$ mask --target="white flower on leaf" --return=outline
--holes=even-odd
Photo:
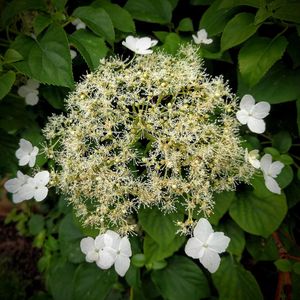
[[[150,49],[148,49],[156,45],[159,42],[156,40],[150,40],[152,39],[148,37],[136,38],[132,36],[128,36],[121,44],[137,54],[146,55],[146,54],[150,54],[154,51]]]
[[[20,139],[19,146],[20,146],[16,152],[16,156],[19,160],[19,164],[20,166],[24,166],[28,164],[31,168],[32,167],[34,166],[36,161],[36,157],[39,151],[38,147],[34,146],[34,148],[31,143],[28,141],[24,139]]]
[[[39,89],[39,82],[33,79],[28,79],[25,85],[19,87],[18,92],[17,90],[18,95],[24,98],[27,105],[29,105],[33,106],[37,104],[39,100],[38,93],[39,95],[38,87]]]
[[[70,55],[72,60],[77,56],[77,52],[74,50],[70,49]]]
[[[102,269],[107,269],[114,265],[116,271],[120,276],[124,276],[129,268],[130,264],[130,260],[129,258],[132,254],[130,243],[126,236],[122,238],[115,231],[108,230],[105,234],[99,235],[94,239],[89,237],[82,239],[80,244],[81,250],[86,256],[86,262],[96,262],[97,266]]]
[[[220,258],[219,254],[225,251],[230,241],[229,237],[225,236],[223,232],[214,232],[210,223],[204,218],[200,218],[198,222],[193,231],[194,236],[189,239],[185,247],[185,253],[189,256],[195,259],[199,259],[201,264],[210,272],[213,273],[217,270],[220,264]]]
[[[278,161],[272,162],[272,156],[269,154],[265,154],[261,159],[260,161],[261,169],[263,173],[264,178],[267,189],[274,193],[279,194],[281,193],[281,190],[278,184],[275,179],[280,173],[284,166],[284,164]]]
[[[50,179],[50,175],[48,171],[41,171],[36,174],[33,178],[30,177],[20,190],[20,192],[25,199],[23,200],[28,200],[32,198],[33,198],[37,201],[41,201],[45,199],[48,193],[48,189],[46,186],[48,183]]]
[[[14,178],[9,180],[5,182],[4,186],[7,191],[11,193],[13,193],[12,199],[14,203],[19,203],[25,200],[26,200],[24,196],[21,191],[22,187],[27,183],[27,181],[30,177],[26,175],[25,175],[20,171],[18,171],[17,174],[17,178]]]
[[[76,25],[76,30],[84,29],[86,28],[86,24],[83,22],[78,18],[77,18],[73,21],[72,22],[72,23],[75,27]]]
[[[245,151],[245,155],[246,161],[248,161],[254,168],[259,169],[260,167],[259,154],[259,150],[255,149],[256,150],[251,150],[249,153],[247,148]]]
[[[269,103],[263,101],[255,104],[255,99],[250,95],[244,95],[241,100],[240,105],[240,109],[237,113],[236,116],[239,122],[244,125],[247,124],[247,125],[250,130],[251,131],[255,133],[263,133],[265,130],[265,123],[263,119],[264,118],[269,114],[270,108],[271,108]]]
[[[202,29],[198,31],[196,35],[192,35],[193,39],[196,44],[211,44],[213,41],[213,39],[209,38],[208,40],[207,36],[208,37],[207,31],[204,29]]]

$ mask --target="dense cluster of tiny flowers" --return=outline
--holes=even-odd
[[[245,158],[245,150],[240,146],[239,123],[236,119],[237,106],[236,99],[222,77],[211,78],[205,72],[197,51],[197,46],[188,45],[181,47],[175,57],[162,52],[155,52],[142,56],[136,56],[130,61],[124,61],[117,57],[102,60],[100,66],[96,72],[88,74],[66,101],[67,115],[52,116],[44,131],[48,144],[44,152],[56,162],[57,167],[51,174],[52,184],[60,189],[74,206],[77,214],[85,224],[97,228],[102,233],[111,228],[124,235],[135,231],[134,213],[142,206],[157,206],[165,213],[173,211],[182,204],[188,214],[184,223],[178,223],[180,233],[188,234],[193,226],[193,212],[202,212],[208,216],[213,210],[213,193],[235,189],[236,184],[241,181],[249,181],[255,169]]]

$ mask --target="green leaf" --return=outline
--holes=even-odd
[[[178,229],[176,222],[183,220],[183,214],[178,212],[168,213],[170,214],[163,214],[156,206],[151,208],[146,208],[140,209],[138,214],[139,222],[142,226],[143,230],[145,230],[151,237],[155,241],[160,245],[166,245],[170,243],[175,237]]]
[[[267,19],[272,16],[272,12],[267,9],[265,8],[267,7],[260,7],[257,12],[255,16],[254,24],[257,25],[263,22]]]
[[[140,253],[133,255],[131,259],[131,263],[136,267],[140,268],[144,266],[146,261],[145,255],[141,253]]]
[[[8,64],[14,62],[19,61],[23,59],[23,56],[17,51],[13,49],[7,49],[6,53],[5,51],[4,59],[4,63]]]
[[[192,19],[190,18],[183,18],[179,23],[178,27],[177,28],[178,31],[186,32],[190,32],[194,31]]]
[[[130,12],[134,19],[138,20],[152,23],[167,24],[171,22],[172,14],[172,6],[168,0],[128,0],[124,8]]]
[[[297,263],[294,263],[292,267],[293,271],[294,272],[299,275],[300,275],[300,262],[295,262]]]
[[[300,136],[300,100],[299,98],[296,102],[297,114],[297,121],[298,133]]]
[[[292,157],[290,155],[286,154],[282,154],[281,156],[280,154],[279,160],[286,165],[290,165],[294,163],[294,161]]]
[[[241,5],[245,6],[249,6],[257,8],[261,7],[261,0],[223,0],[220,6],[220,7],[224,8],[228,8],[236,6],[241,6]]]
[[[250,272],[246,270],[239,264],[235,262],[232,258],[228,257],[224,257],[221,261],[220,267],[212,276],[213,281],[219,293],[219,300],[227,300],[231,299],[238,300],[263,300],[263,296],[257,283],[254,276]]]
[[[185,257],[179,256],[173,256],[168,262],[167,267],[161,270],[153,271],[151,277],[153,281],[159,290],[162,295],[164,299],[173,300],[183,300],[181,299],[197,300],[209,297],[210,293],[209,287],[207,279],[202,271],[194,262],[189,259]]]
[[[57,259],[56,257],[52,257],[50,269],[48,272],[48,278],[47,283],[49,287],[50,292],[54,300],[72,300],[73,284],[73,278],[75,273],[76,267],[72,264],[61,259]]]
[[[81,240],[84,236],[74,224],[72,214],[67,214],[61,222],[59,226],[59,240],[61,252],[63,256],[67,257],[70,262],[77,263],[85,261],[83,253],[81,251],[80,246],[80,242]]]
[[[300,23],[300,13],[299,15],[300,8],[300,4],[298,3],[292,3],[289,1],[286,3],[281,3],[280,7],[274,11],[273,16],[276,18],[287,21],[296,23]]]
[[[74,16],[78,18],[86,24],[94,33],[100,36],[105,38],[110,43],[114,42],[115,38],[115,34],[112,21],[107,13],[103,8],[99,7],[85,6],[81,6],[83,7],[78,7],[73,13]]]
[[[282,189],[283,189],[289,185],[292,181],[294,176],[293,169],[292,170],[291,166],[286,166],[282,169],[281,173],[277,176],[276,180],[281,188]]]
[[[44,217],[40,215],[36,214],[33,214],[30,219],[28,223],[29,229],[29,233],[32,235],[36,235],[43,230],[45,224]]]
[[[73,296],[72,300],[80,300],[84,299],[89,300],[104,300],[114,284],[117,280],[116,274],[114,270],[102,270],[95,265],[97,264],[90,264],[86,263],[78,266],[74,278],[74,283]]]
[[[21,34],[13,43],[11,47],[19,52],[24,57],[24,61],[14,63],[14,65],[18,70],[26,75],[43,83],[61,86],[72,87],[74,83],[72,73],[70,52],[66,35],[63,29],[57,25],[51,25],[42,37],[37,40]]]
[[[37,36],[52,23],[52,20],[50,16],[46,15],[37,15],[35,19],[34,18],[34,22],[33,26],[35,35]]]
[[[131,15],[130,15],[128,11],[116,4],[113,4],[108,2],[104,0],[99,0],[92,3],[93,8],[94,7],[101,7],[107,12],[111,19],[114,27],[119,30],[123,32],[135,32],[135,25]]]
[[[202,16],[200,21],[199,28],[200,29],[205,29],[207,32],[209,37],[212,36],[216,35],[219,33],[223,32],[225,26],[232,17],[235,14],[236,10],[235,8],[221,8],[219,7],[222,2],[222,0],[216,0],[218,1],[214,1],[212,5],[208,8]]]
[[[242,254],[246,244],[245,239],[244,231],[232,220],[231,219],[223,223],[218,226],[218,230],[223,232],[226,236],[230,237],[230,242],[228,247],[226,251],[232,254],[239,256]]]
[[[193,5],[210,5],[215,1],[213,0],[190,0],[190,4]]]
[[[148,266],[151,266],[154,262],[163,260],[164,259],[173,255],[182,245],[185,241],[185,237],[177,235],[174,239],[167,244],[162,245],[157,243],[148,235],[146,235],[144,239],[144,253],[146,260]]]
[[[164,43],[161,47],[163,49],[168,53],[171,54],[175,54],[178,50],[180,46],[181,42],[180,36],[175,33],[169,33],[166,37]]]
[[[281,58],[286,48],[288,43],[285,37],[281,36],[280,37],[273,39],[262,37],[257,37],[250,40],[242,47],[239,53],[238,60],[239,58],[239,68],[241,75],[246,83],[250,86],[253,86],[259,82],[260,80],[274,64],[277,61]]]
[[[63,10],[65,6],[68,1],[69,0],[52,0],[52,2],[56,9],[61,10]]]
[[[67,95],[69,91],[70,90],[66,88],[56,87],[50,86],[52,87],[46,86],[44,86],[40,88],[40,92],[42,95],[48,102],[51,106],[57,109],[63,110],[64,108],[64,99]]]
[[[274,262],[274,263],[277,269],[282,272],[291,272],[292,270],[292,264],[290,260],[286,259],[279,259]]]
[[[12,87],[16,77],[15,72],[11,71],[8,71],[8,72],[0,76],[0,100],[2,99],[8,94]]]
[[[234,201],[231,206],[229,211],[230,215],[235,222],[245,231],[253,234],[260,235],[266,237],[276,230],[280,225],[284,218],[287,212],[287,208],[286,199],[284,195],[278,195],[270,193],[263,196],[258,196],[255,192],[249,192],[239,193],[237,196],[237,201]]]
[[[169,34],[169,32],[163,31],[153,31],[153,33],[157,39],[163,43],[165,42],[166,38]]]
[[[68,37],[70,41],[76,47],[85,60],[91,71],[95,70],[99,65],[101,59],[107,55],[108,49],[103,39],[91,33],[84,30],[78,30]]]
[[[224,51],[242,43],[255,33],[259,26],[260,25],[254,25],[254,15],[250,13],[239,13],[232,18],[227,24],[224,29],[221,39],[221,50]]]
[[[272,146],[277,149],[278,149],[280,153],[287,153],[292,145],[292,139],[290,134],[286,131],[280,131],[272,137]]]
[[[8,3],[1,16],[2,21],[0,22],[4,25],[7,25],[10,20],[15,16],[21,12],[29,10],[46,10],[45,2],[40,0],[25,0],[27,1],[21,0],[14,0]]]
[[[258,101],[266,101],[272,104],[282,103],[287,101],[296,100],[300,95],[300,69],[293,70],[288,68],[284,65],[280,63],[273,66],[266,75],[262,78],[258,84],[253,87],[249,87],[242,79],[240,75],[238,77],[239,84],[238,89],[238,95],[250,94]]]

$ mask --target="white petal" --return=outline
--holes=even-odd
[[[77,56],[77,52],[76,51],[71,49],[70,51],[70,55],[72,60]]]
[[[155,46],[158,42],[158,40],[151,40],[151,44],[150,47],[151,47]]]
[[[193,237],[188,240],[186,245],[185,248],[185,253],[189,256],[195,259],[199,258],[200,256],[200,252],[203,247],[203,243],[201,241],[194,237]]]
[[[76,18],[75,20],[71,22],[73,26],[74,25],[75,26],[79,24],[81,21],[79,18]]]
[[[276,161],[272,163],[269,168],[268,174],[274,178],[276,178],[280,173],[284,166],[284,164],[278,161]]]
[[[268,173],[272,162],[272,156],[269,154],[265,154],[261,159],[260,161],[261,169],[263,172],[264,173]]]
[[[48,188],[46,187],[39,187],[39,188],[35,190],[34,197],[35,200],[39,202],[40,201],[44,200],[46,197],[48,193]]]
[[[25,156],[20,157],[19,162],[19,166],[24,166],[29,163],[30,157],[28,154],[23,155]]]
[[[123,277],[126,273],[128,270],[130,266],[130,260],[127,256],[119,255],[116,259],[114,266],[116,271],[118,274],[118,275]]]
[[[236,117],[240,123],[244,125],[247,124],[247,123],[249,119],[249,113],[245,110],[239,110],[238,112],[237,110]]]
[[[25,101],[27,105],[29,105],[33,106],[37,104],[39,100],[38,93],[39,92],[33,91],[29,93],[28,93],[25,98]]]
[[[211,234],[207,242],[209,248],[214,251],[220,253],[224,252],[228,246],[230,239],[229,237],[225,236],[223,232],[215,232]]]
[[[115,232],[111,230],[107,230],[107,231],[104,235],[104,242],[105,246],[110,247],[116,250],[119,248],[119,244],[121,239],[118,233]]]
[[[208,249],[207,249],[201,258],[199,259],[201,264],[211,273],[214,273],[218,268],[220,264],[220,259],[221,261],[219,254],[215,252]]]
[[[129,257],[133,254],[132,253],[131,246],[129,240],[127,236],[126,236],[122,238],[121,239],[119,245],[119,249],[121,253],[122,254]]]
[[[275,179],[270,176],[265,175],[264,177],[265,181],[265,184],[268,190],[272,192],[277,194],[281,194],[281,190],[278,184]]]
[[[90,250],[92,251],[88,251],[88,253],[86,255],[86,261],[89,262],[94,262],[98,260],[99,258],[99,256],[98,252],[94,251],[96,250]]]
[[[207,39],[208,34],[207,33],[205,29],[200,29],[197,33],[198,40],[199,39],[203,39],[201,40]]]
[[[199,40],[198,37],[196,35],[192,35],[193,41],[194,39],[195,44],[200,44],[201,42],[200,38]]]
[[[265,118],[269,113],[271,107],[269,103],[262,101],[264,102],[260,102],[256,104],[255,104],[251,111],[251,115],[256,118],[259,119]]]
[[[15,154],[18,159],[21,159],[23,156],[28,155],[28,152],[23,152],[25,151],[21,148],[20,148],[16,150]]]
[[[122,45],[126,47],[132,51],[135,52],[136,50],[136,44],[137,40],[136,38],[132,36],[127,36],[129,37],[126,37],[125,41],[122,42]]]
[[[100,234],[102,235],[98,235],[95,239],[95,246],[97,250],[100,250],[104,248],[105,247],[104,238],[104,234]]]
[[[11,193],[16,193],[21,187],[21,183],[19,179],[18,178],[14,178],[12,179],[11,179],[5,182],[4,186],[7,191]]]
[[[39,186],[43,186],[47,185],[50,179],[50,173],[47,171],[40,171],[42,172],[38,172],[34,177],[34,180],[37,185]]]
[[[31,92],[32,91],[28,86],[24,85],[19,87],[17,92],[19,96],[25,98],[27,94]]]
[[[91,237],[85,237],[87,238],[83,238],[80,242],[80,248],[83,253],[86,254],[90,251],[91,251],[95,250],[95,246],[94,239]]]
[[[245,110],[249,112],[250,112],[253,107],[255,104],[255,100],[251,95],[247,94],[243,96],[240,103],[240,108],[241,110]]]
[[[23,196],[18,192],[14,194],[13,193],[12,200],[13,202],[17,204],[20,203],[25,200]]]
[[[31,182],[33,181],[29,181],[29,182],[22,186],[19,191],[20,197],[24,198],[24,200],[28,200],[32,198],[34,198],[33,197],[35,193],[35,185]]]
[[[265,124],[264,120],[260,119],[257,119],[251,116],[250,115],[247,125],[251,132],[257,133],[259,134],[264,132],[265,130]]]
[[[39,150],[39,148],[35,146],[34,146],[32,151],[31,154],[32,156],[36,156],[38,154]]]
[[[211,224],[204,218],[200,218],[193,232],[195,237],[199,239],[202,243],[206,243],[207,240],[210,234],[214,232],[213,231]]]
[[[85,29],[86,28],[86,24],[85,23],[80,21],[81,22],[77,24],[76,29],[76,30]]]
[[[22,138],[21,138],[19,142],[20,149],[21,149],[26,153],[31,153],[29,152],[33,151],[33,147],[31,143],[31,142],[28,141]]]
[[[37,81],[33,79],[28,79],[26,84],[29,88],[33,90],[37,90],[39,87],[40,83]]]
[[[103,250],[100,250],[99,254],[99,258],[96,262],[97,266],[101,268],[102,269],[107,269],[111,267],[114,263],[115,261],[115,257],[111,255],[111,253],[107,251]]]
[[[148,37],[145,37],[137,39],[136,46],[137,49],[147,49],[151,47],[151,39]]]
[[[202,41],[204,42],[202,43],[207,44],[211,44],[213,41],[213,39],[206,39]]]
[[[36,156],[30,156],[29,163],[29,167],[33,167],[35,164],[36,160]]]
[[[254,168],[259,169],[260,167],[260,161],[258,159],[254,159],[252,158],[250,159],[249,160],[250,163]]]

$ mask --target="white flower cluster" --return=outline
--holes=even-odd
[[[9,180],[3,185],[8,192],[13,193],[12,199],[14,203],[19,203],[25,200],[29,200],[33,198],[37,201],[41,201],[45,199],[48,193],[48,189],[46,186],[50,179],[50,175],[48,171],[43,171],[39,172],[33,177],[24,174],[20,171],[17,172],[17,177]],[[31,143],[25,139],[21,139],[19,143],[20,148],[16,152],[16,156],[19,160],[19,165],[22,166],[29,165],[29,167],[33,167],[35,165],[36,159],[39,149],[35,146],[33,147]]]
[[[185,247],[185,253],[189,256],[195,259],[199,259],[200,263],[207,269],[213,274],[218,268],[220,264],[220,258],[219,254],[224,252],[228,246],[230,241],[229,237],[225,236],[223,232],[214,232],[210,223],[205,218],[201,218],[196,225],[193,231],[193,236],[188,241]]]
[[[129,240],[127,236],[121,238],[118,233],[111,230],[107,230],[107,232],[103,234],[99,235],[94,239],[91,237],[87,237],[82,239],[80,245],[81,250],[86,256],[86,261],[90,263],[95,262],[99,268],[104,269],[109,269],[114,265],[115,270],[120,276],[124,276],[129,268],[130,264],[130,258],[132,254],[131,247]]]
[[[37,104],[39,100],[39,95],[38,97],[39,92],[38,90],[39,86],[39,82],[33,79],[28,79],[25,85],[20,86],[17,92],[19,96],[20,96],[24,98],[27,105],[29,105],[33,106]]]
[[[272,162],[272,157],[270,154],[266,154],[259,160],[258,161],[259,155],[259,151],[255,149],[249,152],[249,154],[247,150],[246,155],[247,159],[251,165],[258,169],[260,168],[263,174],[263,175],[267,189],[274,193],[279,194],[281,193],[281,190],[278,184],[275,179],[280,173],[285,165],[282,162],[278,161]]]

